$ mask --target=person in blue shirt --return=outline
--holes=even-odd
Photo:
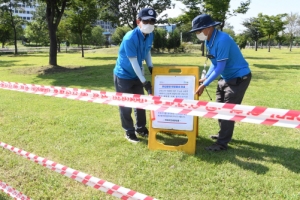
[[[143,62],[145,61],[151,74],[153,66],[151,56],[151,49],[154,37],[153,32],[156,21],[156,13],[154,9],[150,8],[142,8],[138,15],[137,22],[138,26],[134,29],[128,32],[123,38],[114,70],[114,83],[116,91],[122,93],[139,94],[144,95],[144,88],[151,95],[152,87],[151,82],[146,80],[144,73]],[[135,133],[136,133],[144,137],[148,137],[148,130],[146,127],[146,112],[142,109],[134,109],[136,123],[134,124],[131,116],[132,108],[119,106],[119,109],[122,127],[125,131],[125,136],[128,141],[135,143],[139,141]]]
[[[200,97],[206,87],[214,80],[219,77],[216,93],[216,102],[224,103],[241,104],[246,91],[250,83],[252,75],[251,76],[251,71],[247,62],[244,58],[238,46],[232,38],[227,34],[215,28],[220,22],[213,21],[210,15],[202,14],[194,18],[192,22],[192,29],[190,33],[195,32],[198,39],[205,42],[206,50],[206,56],[211,60],[211,65],[204,78],[199,80],[200,85],[196,91]],[[217,151],[226,150],[233,134],[235,121],[218,119],[220,129],[217,135],[212,135],[211,138],[216,140],[216,142],[210,146],[204,148],[209,151]]]

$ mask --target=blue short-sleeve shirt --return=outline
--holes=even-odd
[[[146,55],[148,54],[151,49],[152,43],[154,38],[153,33],[147,34],[145,37],[138,26],[136,28],[128,32],[124,37],[120,46],[117,61],[114,69],[114,73],[117,77],[125,79],[138,79],[138,77],[135,72],[129,60],[130,57],[136,57],[140,66],[142,67],[142,63],[145,59]]]
[[[226,60],[226,65],[224,69],[221,73],[221,77],[226,80],[228,80],[234,78],[241,77],[250,73],[251,71],[247,62],[244,58],[238,46],[234,40],[226,33],[220,31],[216,29],[215,28],[211,38],[210,37],[210,41],[206,41],[206,47],[211,58],[210,59],[214,66],[217,66],[217,62],[220,61]]]

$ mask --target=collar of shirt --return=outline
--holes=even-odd
[[[209,46],[210,49],[214,44],[215,39],[217,35],[218,30],[214,28],[214,30],[212,34],[212,38],[211,36],[210,41],[206,40],[206,45]]]

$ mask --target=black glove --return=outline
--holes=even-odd
[[[148,67],[150,74],[152,74],[152,71],[153,67]]]
[[[145,81],[143,84],[144,87],[146,91],[150,94],[151,94],[152,88],[151,82],[149,81]]]

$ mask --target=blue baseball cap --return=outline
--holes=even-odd
[[[192,30],[188,32],[191,33],[196,32],[196,31],[204,29],[209,27],[216,26],[222,23],[220,22],[213,21],[211,17],[209,17],[211,16],[206,14],[203,14],[199,15],[193,19],[192,24]]]
[[[141,9],[138,15],[138,19],[139,18],[143,20],[154,19],[156,20],[156,13],[154,9],[150,8],[144,8],[142,9]]]

